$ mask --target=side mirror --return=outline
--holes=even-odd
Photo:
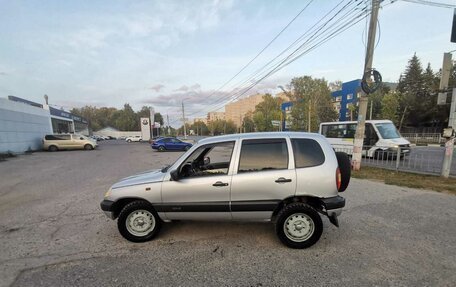
[[[171,179],[174,181],[179,181],[179,175],[178,170],[174,170],[170,172]]]

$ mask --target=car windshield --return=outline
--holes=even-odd
[[[383,139],[391,139],[400,138],[401,136],[394,125],[395,124],[389,123],[377,123],[379,124],[375,124],[380,134]]]
[[[184,153],[171,164],[168,165],[162,168],[161,171],[163,173],[167,172],[171,166],[172,166],[183,157],[188,155],[187,154],[186,152]]]

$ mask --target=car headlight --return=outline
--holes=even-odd
[[[105,198],[110,196],[112,191],[112,188],[110,188],[104,195]]]

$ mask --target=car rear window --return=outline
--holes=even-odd
[[[325,157],[320,145],[318,142],[312,139],[291,139],[295,162],[295,168],[302,168],[316,166],[323,164],[325,160]]]
[[[267,170],[288,169],[288,151],[286,141],[285,139],[263,139],[259,140],[255,139],[256,140],[244,140],[242,143],[240,159],[238,173],[261,171]]]
[[[45,138],[47,140],[70,140],[70,135],[46,135]]]

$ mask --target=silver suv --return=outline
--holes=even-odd
[[[158,233],[163,222],[169,222],[175,220],[244,220],[271,221],[275,223],[277,235],[284,244],[293,248],[306,248],[316,243],[322,234],[323,226],[320,214],[327,216],[334,225],[338,226],[338,217],[345,205],[345,199],[337,194],[347,187],[350,177],[350,162],[345,154],[335,152],[325,138],[318,134],[295,132],[280,132],[276,133],[258,133],[240,134],[212,137],[201,140],[183,155],[173,164],[160,170],[150,171],[123,179],[112,186],[106,193],[100,208],[112,219],[118,218],[118,229],[122,236],[133,242],[142,242],[150,240]]]

